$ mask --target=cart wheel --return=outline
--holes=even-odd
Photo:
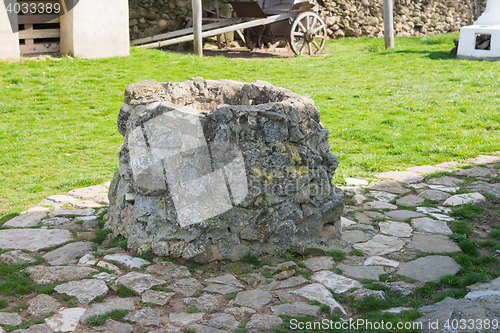
[[[305,54],[310,55],[317,55],[321,53],[325,46],[327,38],[327,33],[326,26],[322,18],[314,12],[303,12],[294,19],[291,29],[290,36],[290,45],[293,51],[297,55],[301,55]]]

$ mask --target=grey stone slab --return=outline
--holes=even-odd
[[[452,233],[451,229],[450,229],[445,221],[435,220],[426,217],[422,218],[413,219],[411,223],[414,229],[421,232],[436,234],[448,235]]]
[[[224,311],[224,312],[232,315],[238,317],[246,317],[247,315],[251,315],[256,313],[257,312],[253,309],[248,307],[232,307],[230,308],[226,308]]]
[[[391,260],[383,257],[377,256],[372,256],[365,260],[364,265],[367,266],[387,266],[397,268],[401,264],[397,261]]]
[[[308,259],[303,262],[307,269],[311,270],[312,271],[329,270],[333,268],[334,262],[332,258],[333,257],[313,257],[309,259]]]
[[[295,270],[286,270],[288,271],[284,271],[275,275],[274,278],[277,280],[284,280],[289,278],[295,275]]]
[[[490,324],[496,319],[500,318],[500,311],[499,307],[500,301],[500,296],[491,295],[477,300],[463,299],[455,299],[448,297],[437,303],[419,308],[418,310],[421,317],[414,321],[424,324],[424,328],[423,333],[446,332],[451,331],[445,325],[454,321],[457,323],[484,323],[489,322]],[[495,332],[499,331],[491,326],[485,330],[477,326],[472,330],[466,328],[462,329],[454,330],[454,332]],[[428,327],[431,322],[436,324],[436,326]]]
[[[415,172],[409,171],[388,171],[390,172],[385,172],[374,175],[378,178],[389,179],[390,179],[407,184],[410,184],[419,182],[425,179],[419,174]]]
[[[3,227],[23,228],[36,226],[48,213],[50,209],[43,207],[34,207],[24,212],[3,224]]]
[[[365,214],[360,212],[356,212],[355,215],[355,219],[360,223],[366,224],[370,224],[372,223],[372,219],[368,216]]]
[[[288,291],[280,290],[276,292],[276,294],[281,302],[294,302],[296,298]]]
[[[449,237],[442,235],[424,234],[418,233],[414,233],[412,240],[406,247],[410,249],[422,252],[433,253],[450,253],[461,252],[461,251],[457,244],[452,241]]]
[[[93,273],[98,271],[94,269],[89,267],[58,266],[49,267],[45,266],[34,266],[27,269],[28,273],[35,283],[44,285],[49,284],[53,284],[59,282],[65,282],[75,280],[79,280],[91,275]]]
[[[448,193],[442,191],[436,190],[428,190],[421,192],[418,196],[425,199],[426,199],[438,201],[442,201],[447,199],[452,196]]]
[[[467,299],[475,300],[483,298],[489,296],[500,296],[500,291],[496,290],[482,290],[480,291],[473,291],[466,294],[465,297]]]
[[[122,254],[110,254],[112,255],[107,255],[102,259],[112,261],[125,267],[129,269],[138,268],[140,268],[145,265],[149,265],[151,263],[150,262],[141,258],[136,257],[132,257],[128,255]]]
[[[447,199],[446,200],[443,204],[443,205],[452,206],[457,206],[471,203],[471,204],[485,201],[486,199],[482,194],[475,192],[477,193],[468,193],[455,195]]]
[[[148,307],[129,313],[123,318],[126,320],[135,323],[139,325],[157,326],[162,322],[161,317],[159,313]]]
[[[195,323],[200,322],[202,321],[205,315],[205,313],[170,313],[169,315],[169,319],[172,323],[183,326]]]
[[[386,273],[382,266],[355,266],[343,265],[339,265],[336,267],[342,270],[343,274],[351,278],[360,280],[363,279],[375,280],[379,281],[379,275]]]
[[[323,285],[334,292],[340,294],[345,292],[352,288],[360,288],[361,284],[360,282],[334,273],[330,271],[323,271],[315,273],[311,278],[311,281],[319,283]]]
[[[108,188],[105,187],[101,185],[94,185],[96,186],[91,186],[83,188],[80,188],[72,190],[67,193],[68,195],[81,199],[92,199],[99,194],[106,193],[108,192]]]
[[[448,215],[437,213],[429,213],[428,215],[433,217],[439,220],[444,221],[453,221],[456,219]]]
[[[97,297],[106,295],[109,289],[104,281],[96,279],[84,279],[86,280],[68,282],[64,284],[56,286],[54,289],[56,292],[66,294],[70,296],[75,296],[81,304],[88,304]]]
[[[238,292],[242,290],[241,288],[234,287],[232,286],[213,283],[212,283],[203,288],[202,291],[207,292],[220,294],[224,295],[236,292]]]
[[[321,307],[313,305],[303,302],[296,302],[294,303],[288,303],[275,306],[271,306],[271,310],[274,314],[279,315],[286,315],[294,317],[302,317],[308,315],[315,317],[319,316],[321,312]]]
[[[22,319],[21,316],[18,315],[20,314],[14,313],[0,312],[0,324],[14,326],[18,326],[22,323]]]
[[[380,191],[373,191],[373,190],[369,192],[369,194],[372,198],[373,197],[379,201],[388,203],[389,202],[397,198],[397,196],[396,194]]]
[[[95,210],[91,208],[88,208],[84,209],[56,209],[49,214],[53,217],[70,217],[74,216],[79,217],[92,216],[95,212]]]
[[[274,327],[280,325],[283,321],[280,317],[271,315],[261,314],[253,314],[246,326],[247,329],[270,330]]]
[[[385,300],[385,295],[383,291],[379,290],[373,290],[362,288],[354,291],[350,293],[350,296],[357,300],[362,300],[368,297],[373,297],[371,298]]]
[[[172,285],[171,284],[171,289],[181,294],[181,295],[190,297],[192,296],[202,289],[203,287],[199,281],[193,278],[189,278],[187,279],[181,279]]]
[[[273,296],[268,292],[263,291],[259,290],[250,290],[248,291],[243,291],[237,294],[234,300],[234,304],[240,306],[249,307],[258,310],[267,304],[271,302]]]
[[[180,327],[167,323],[169,324],[165,324],[160,328],[150,331],[150,333],[183,333],[186,331]],[[198,330],[201,328],[202,329],[207,326],[201,325],[194,325],[193,327],[196,331],[198,333],[220,333],[218,332],[214,332]]]
[[[30,255],[26,254],[19,250],[13,250],[0,255],[0,262],[2,262],[7,265],[15,264],[20,263],[25,263],[32,264],[36,262],[36,259],[32,258]]]
[[[416,210],[418,212],[426,214],[433,213],[441,213],[442,211],[441,209],[432,207],[417,207]]]
[[[459,187],[450,187],[442,185],[428,185],[429,188],[433,190],[441,191],[450,193],[454,193],[458,191],[461,188]]]
[[[40,317],[48,314],[51,312],[56,313],[62,306],[62,304],[52,297],[44,294],[41,294],[32,299],[28,301],[29,306],[26,312],[33,316]]]
[[[92,247],[95,243],[87,242],[75,242],[63,246],[49,252],[43,256],[47,263],[53,266],[59,266],[67,264],[76,264],[78,261],[77,257],[81,257],[90,252],[92,252]]]
[[[54,331],[49,325],[45,324],[36,324],[38,325],[33,325],[31,326],[27,329],[22,329],[11,331],[11,333],[54,333]],[[0,327],[0,333],[4,333],[6,331],[3,331]]]
[[[426,282],[439,280],[442,276],[451,275],[455,275],[462,268],[454,259],[447,256],[438,256],[432,255],[430,256],[422,257],[412,261],[407,262],[399,269],[398,274],[409,277],[416,280]]]
[[[364,214],[365,214],[371,218],[374,219],[378,219],[385,218],[385,215],[383,213],[375,211],[365,211]]]
[[[488,282],[482,282],[476,283],[472,285],[467,286],[466,289],[470,291],[485,291],[489,290],[500,291],[500,277],[497,278]]]
[[[500,183],[492,184],[482,181],[477,181],[472,183],[466,188],[470,191],[474,192],[478,192],[482,194],[489,194],[493,195],[497,197],[500,197]]]
[[[205,325],[197,324],[191,327],[194,329],[196,333],[228,333],[228,331],[226,330],[222,330],[212,327],[207,326]],[[166,332],[160,332],[163,333],[168,333]],[[150,332],[153,333],[155,332]]]
[[[344,227],[350,226],[355,224],[357,223],[344,217],[341,217],[341,226]]]
[[[348,315],[345,310],[335,299],[330,291],[323,285],[318,283],[314,283],[306,286],[300,289],[291,292],[297,295],[301,296],[309,300],[314,300],[327,305],[330,307],[331,314],[339,316],[344,318]]]
[[[120,284],[134,291],[139,294],[149,289],[154,286],[158,285],[162,285],[166,283],[165,281],[156,278],[149,274],[144,274],[136,272],[131,272],[121,277],[116,280],[116,284]]]
[[[238,328],[239,324],[240,324],[235,318],[235,317],[229,314],[223,313],[218,313],[211,315],[211,316],[208,321],[208,325],[214,328],[221,329],[230,329],[232,330]]]
[[[420,217],[424,217],[425,215],[424,214],[413,211],[405,210],[393,210],[395,211],[386,212],[385,214],[389,217],[398,221],[404,221],[408,219]]]
[[[456,172],[455,175],[461,176],[472,177],[470,178],[482,177],[486,177],[488,176],[493,177],[497,174],[496,173],[495,171],[489,168],[479,167],[472,167],[474,168],[459,170],[461,171]]]
[[[365,204],[366,208],[371,209],[381,209],[379,210],[385,209],[389,209],[394,210],[398,208],[398,207],[392,204],[386,202],[378,201],[371,201],[373,202],[368,202]]]
[[[131,298],[123,298],[115,297],[117,298],[106,299],[104,303],[95,303],[86,311],[84,315],[80,320],[83,323],[89,318],[93,316],[100,315],[110,312],[114,310],[131,310],[131,311],[135,310],[135,304],[137,300],[135,297]]]
[[[401,198],[396,201],[396,204],[400,206],[415,207],[419,205],[423,202],[426,201],[422,198],[414,195],[409,195]]]
[[[399,237],[405,237],[403,238],[411,237],[413,230],[413,229],[408,223],[402,222],[380,222],[378,225],[381,233]]]
[[[3,230],[0,230],[0,249],[11,249],[35,251],[56,246],[59,246],[73,239],[72,234],[66,230],[61,230],[53,229],[55,230],[43,229],[7,229]]]
[[[209,294],[205,294],[197,298],[184,298],[183,302],[186,306],[191,307],[195,307],[199,309],[203,312],[209,312],[220,308],[220,303],[218,299],[213,295]]]
[[[269,284],[260,286],[260,289],[267,291],[271,291],[281,289],[296,287],[309,282],[308,280],[301,276],[294,276],[282,281],[276,281]]]
[[[45,319],[46,323],[56,332],[70,332],[75,331],[79,324],[80,319],[81,319],[87,310],[84,308],[66,308],[68,309],[63,309],[53,316],[49,318]]]
[[[127,324],[109,319],[108,319],[103,326],[95,328],[96,330],[100,331],[116,333],[133,333],[133,326],[129,324]]]
[[[369,188],[367,189],[378,191],[387,192],[395,194],[405,194],[410,192],[411,191],[407,189],[402,187],[398,182],[391,180],[386,180],[380,182],[372,183],[366,187]]]
[[[226,274],[224,275],[207,279],[205,281],[214,283],[223,284],[235,287],[244,288],[244,287],[240,281],[234,276],[230,274]]]
[[[432,178],[427,181],[428,184],[433,185],[441,185],[449,187],[453,187],[460,186],[463,182],[463,180],[455,177],[447,176],[442,176],[444,177],[436,178]]]
[[[472,164],[479,165],[487,164],[500,163],[500,156],[483,155],[479,155],[478,157],[467,160]],[[494,152],[491,154],[496,154],[498,155],[498,152]]]
[[[155,264],[151,265],[146,268],[146,272],[155,274],[160,276],[161,278],[174,280],[185,277],[191,277],[191,274],[188,268],[184,266],[175,264],[170,262],[160,262]]]
[[[240,276],[240,278],[241,280],[255,288],[258,285],[263,283],[267,280],[262,274],[258,273],[250,273]]]
[[[163,306],[168,303],[168,301],[176,294],[172,292],[169,292],[171,293],[161,291],[147,290],[143,293],[141,301],[142,300],[143,303],[149,303],[157,305]]]
[[[398,238],[399,237],[381,235],[377,235],[367,242],[354,244],[353,247],[366,253],[370,255],[382,255],[387,254],[398,251],[403,248],[405,242]]]
[[[60,227],[65,226],[74,226],[74,222],[73,224],[70,219],[63,217],[53,217],[55,218],[51,218],[43,220],[43,225],[46,226]]]

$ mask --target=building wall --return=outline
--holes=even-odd
[[[487,0],[394,0],[394,16],[395,32],[397,36],[414,36],[457,31],[463,26],[471,24],[483,11]],[[325,0],[326,8],[320,9],[328,26],[328,32],[331,38],[368,36],[373,37],[383,37],[383,19],[382,0]],[[132,40],[174,30],[180,16],[191,16],[191,0],[129,0],[130,10],[130,35]],[[225,0],[221,0],[218,5],[222,17],[231,17],[231,8]],[[214,9],[213,0],[203,0],[203,9]]]

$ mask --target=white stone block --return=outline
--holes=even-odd
[[[10,7],[12,10],[15,3],[16,5],[16,0],[3,0],[0,5],[0,60],[9,61],[16,61],[20,59],[19,37],[18,30],[18,21],[17,14],[13,11],[9,14],[6,9]]]
[[[129,19],[128,0],[65,0],[68,8],[73,8],[61,16],[61,53],[67,53],[75,57],[92,59],[119,56],[125,56],[129,55]]]
[[[496,25],[490,25],[486,26],[476,25],[462,27],[460,30],[460,39],[457,54],[457,59],[482,60],[489,60],[491,61],[500,60],[500,22]],[[476,35],[482,35],[487,34],[491,35],[490,50],[476,49]]]

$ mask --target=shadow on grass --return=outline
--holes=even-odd
[[[20,214],[15,213],[11,213],[11,214],[4,215],[0,217],[0,228],[2,228],[3,224],[6,222],[19,215]]]
[[[457,59],[456,55],[451,54],[450,52],[444,51],[428,51],[422,50],[424,51],[405,50],[402,50],[398,51],[394,51],[394,53],[405,54],[420,54],[432,60],[438,60]]]

